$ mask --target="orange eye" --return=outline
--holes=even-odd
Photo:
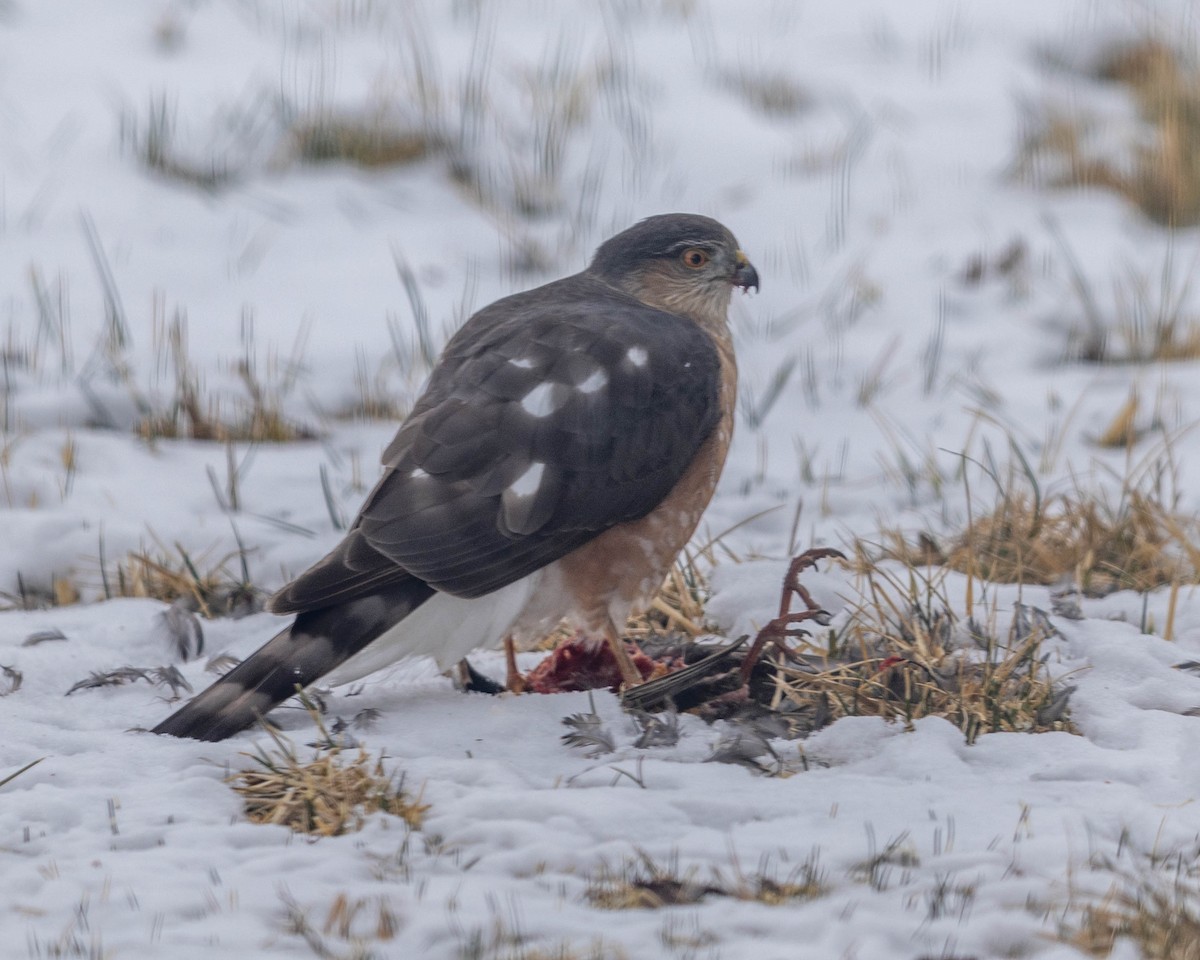
[[[682,258],[684,264],[690,268],[695,269],[699,269],[709,262],[710,257],[705,251],[699,248],[690,248],[683,253]]]

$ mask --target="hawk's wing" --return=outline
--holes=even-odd
[[[276,613],[313,609],[363,594],[410,576],[457,596],[478,597],[515,581],[556,560],[613,525],[646,515],[668,495],[719,420],[720,364],[713,342],[693,320],[652,308],[587,276],[579,275],[501,300],[479,312],[452,338],[422,397],[383,455],[387,471],[366,502],[346,539],[327,557],[279,593],[271,604]]]

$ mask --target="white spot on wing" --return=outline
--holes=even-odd
[[[639,368],[645,366],[648,360],[648,352],[644,347],[638,346],[633,346],[628,349],[625,355],[626,360],[635,367]]]
[[[430,475],[423,468],[417,467],[412,470],[409,474],[409,479],[418,480],[428,477]]]
[[[578,385],[577,389],[581,392],[587,394],[593,393],[602,389],[608,384],[609,380],[608,374],[602,369],[597,368],[588,378]]]
[[[535,367],[535,361],[529,358],[519,358],[515,359],[509,359],[508,363],[520,369],[531,369]]]
[[[515,497],[530,497],[536,494],[540,486],[544,472],[545,464],[541,462],[534,462],[507,488]]]
[[[521,402],[522,408],[528,413],[535,417],[541,418],[551,415],[560,407],[565,399],[564,393],[559,384],[551,382],[542,382],[527,393]]]

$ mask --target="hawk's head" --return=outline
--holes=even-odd
[[[759,288],[759,276],[729,230],[716,220],[693,214],[668,214],[648,218],[609,239],[599,247],[587,272],[653,306],[709,323],[724,323],[733,287]]]

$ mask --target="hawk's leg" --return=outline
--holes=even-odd
[[[604,629],[604,637],[612,652],[622,679],[622,688],[628,689],[641,684],[645,679],[642,674],[633,663],[625,644],[614,625],[609,620]]]
[[[829,558],[845,559],[844,553],[832,548],[813,548],[793,558],[784,579],[778,616],[760,630],[744,659],[741,669],[742,684],[748,683],[753,670],[768,643],[775,646],[785,658],[794,656],[785,641],[789,638],[798,638],[808,634],[796,625],[812,619],[821,625],[827,625],[831,615],[819,607],[807,589],[799,580],[800,573],[811,567],[815,569],[817,560]],[[805,609],[797,612],[791,612],[792,596],[798,597],[805,604]]]
[[[526,692],[528,685],[526,679],[517,666],[515,642],[511,634],[505,637],[504,643],[506,670],[505,689],[510,692],[518,694]]]

